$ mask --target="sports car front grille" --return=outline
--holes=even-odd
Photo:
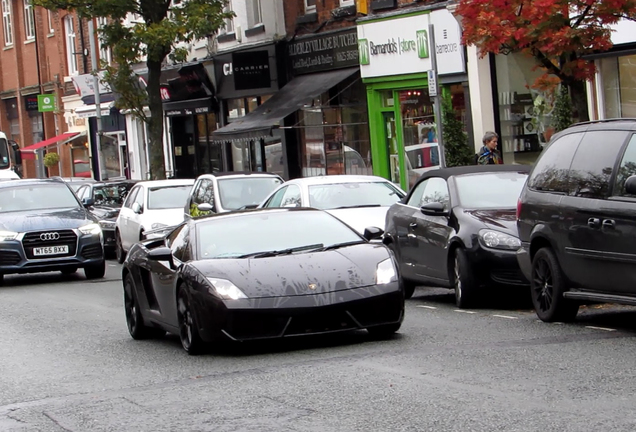
[[[292,318],[291,322],[285,332],[286,335],[298,335],[320,333],[324,333],[357,328],[357,326],[348,314],[344,311],[339,311],[332,314],[318,313],[312,313],[300,315]]]
[[[41,259],[73,256],[76,254],[77,240],[77,236],[73,230],[48,230],[46,231],[26,232],[22,241],[25,253],[28,259]],[[35,257],[33,249],[39,247],[63,246],[68,244],[69,250],[68,254],[63,254],[52,256]],[[59,238],[54,240],[42,240],[41,235],[55,233],[59,234]]]
[[[12,251],[0,251],[0,266],[4,265],[5,266],[15,265],[19,263],[21,260],[21,258],[18,252]]]

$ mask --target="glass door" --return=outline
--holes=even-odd
[[[396,133],[396,127],[395,112],[384,112],[383,116],[385,136],[385,140],[389,163],[390,180],[395,184],[400,185],[400,169],[398,145],[398,141]]]

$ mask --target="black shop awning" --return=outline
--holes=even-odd
[[[241,139],[255,139],[271,135],[272,129],[277,128],[281,120],[292,113],[302,108],[305,104],[357,72],[360,68],[349,68],[338,70],[299,76],[293,79],[264,103],[243,117],[213,132],[213,139],[220,141],[226,141]]]

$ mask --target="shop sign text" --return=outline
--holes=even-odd
[[[358,41],[355,29],[349,29],[343,32],[321,35],[296,41],[291,43],[288,48],[288,53],[294,74],[308,73],[346,67],[353,67],[358,65]]]

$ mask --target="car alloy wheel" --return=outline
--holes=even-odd
[[[554,253],[550,248],[545,247],[538,250],[532,260],[531,287],[531,291],[533,304],[538,317],[543,321],[548,322],[561,321],[565,322],[573,320],[577,315],[579,304],[570,300],[566,299],[563,295],[567,288],[566,278],[563,274],[557,259]]]
[[[455,295],[456,306],[460,308],[468,308],[475,305],[478,288],[478,284],[474,274],[472,266],[464,250],[458,247],[455,251],[455,255],[453,263],[453,270],[452,274],[453,280],[453,284]]]
[[[540,311],[544,313],[550,310],[553,302],[554,292],[554,288],[552,278],[552,274],[547,262],[542,259],[538,260],[533,273],[533,287],[537,300],[537,305]]]
[[[179,328],[179,334],[183,349],[190,355],[194,355],[199,353],[202,346],[202,342],[199,336],[194,318],[191,310],[190,299],[185,287],[182,285],[179,289],[177,308],[177,313]]]
[[[136,294],[135,287],[132,275],[129,272],[124,279],[124,306],[127,326],[132,339],[139,340],[155,337],[162,337],[166,332],[158,328],[145,326]]]

